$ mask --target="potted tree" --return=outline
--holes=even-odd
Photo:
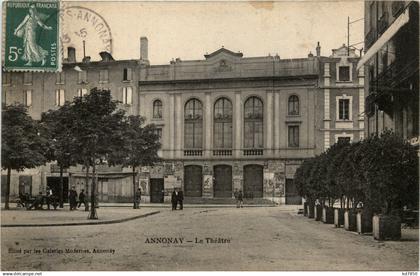
[[[406,141],[389,131],[386,131],[379,136],[375,136],[369,137],[366,141],[366,151],[360,163],[364,174],[366,183],[364,191],[365,201],[367,205],[371,208],[374,214],[372,225],[373,235],[376,240],[398,240],[401,236],[401,218],[400,216],[403,206],[410,204],[416,204],[418,207],[418,159],[416,150]]]

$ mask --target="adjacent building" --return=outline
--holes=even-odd
[[[148,59],[148,38],[141,38],[140,59],[132,60],[115,60],[109,53],[101,52],[101,61],[91,61],[89,57],[76,62],[74,49],[70,48],[61,73],[17,73],[3,72],[2,99],[4,104],[19,102],[26,104],[32,117],[38,120],[43,111],[59,107],[65,102],[84,95],[93,87],[110,89],[114,98],[122,102],[120,106],[130,114],[147,117],[147,123],[155,124],[162,143],[160,154],[164,161],[157,166],[140,168],[138,172],[138,184],[146,195],[142,197],[146,202],[160,202],[170,200],[170,194],[174,188],[182,188],[187,198],[198,202],[218,198],[232,198],[235,190],[242,190],[247,198],[272,200],[282,204],[300,204],[301,200],[293,183],[294,173],[303,160],[320,153],[340,139],[355,141],[364,138],[364,73],[356,70],[359,58],[353,49],[348,49],[344,46],[333,50],[331,56],[322,56],[319,42],[314,56],[311,52],[306,58],[282,59],[278,56],[246,57],[241,53],[222,48],[205,56],[200,60],[182,60],[178,58],[165,65],[151,65]],[[103,166],[98,173],[98,193],[100,201],[131,201],[132,189],[130,169]],[[58,171],[56,165],[50,164],[37,169],[12,174],[12,195],[24,190],[34,194],[48,185],[58,191]],[[66,172],[65,190],[74,185],[79,190],[86,187],[83,167],[73,167]]]
[[[358,64],[358,68],[365,71],[366,115],[366,135],[380,133],[386,129],[391,129],[404,138],[409,140],[414,144],[418,145],[419,127],[419,6],[417,1],[365,1],[365,54]]]

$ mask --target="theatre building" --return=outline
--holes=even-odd
[[[138,172],[138,182],[144,193],[142,200],[149,202],[169,201],[173,188],[181,188],[190,202],[202,202],[221,199],[231,199],[235,190],[242,190],[247,198],[271,200],[281,204],[301,204],[301,199],[297,194],[293,180],[295,172],[304,159],[318,155],[341,138],[356,141],[364,137],[364,71],[356,72],[356,66],[359,59],[353,49],[348,50],[345,46],[333,50],[330,56],[321,56],[321,48],[318,43],[315,56],[311,53],[305,58],[283,59],[278,56],[246,57],[241,53],[222,48],[197,60],[182,60],[178,58],[165,65],[151,65],[147,55],[147,38],[141,38],[140,60],[116,60],[108,53],[101,52],[102,61],[92,61],[87,57],[79,62],[75,60],[74,49],[70,49],[61,74],[3,73],[3,103],[23,102],[27,105],[32,116],[38,120],[42,111],[58,107],[64,103],[84,94],[94,87],[110,89],[114,98],[122,102],[121,107],[131,114],[147,117],[147,123],[155,124],[163,146],[159,153],[163,160],[161,165],[140,168]],[[132,194],[130,169],[104,167],[98,172],[98,193],[100,201],[130,201]],[[58,176],[53,164],[38,169],[12,174],[12,193],[31,185],[32,192],[45,189],[49,178]],[[85,187],[83,167],[74,167],[66,171],[67,185],[75,185],[78,190]]]

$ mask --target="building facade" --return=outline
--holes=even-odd
[[[391,129],[405,139],[409,139],[418,146],[419,126],[419,8],[417,1],[365,1],[365,55],[357,66],[366,72],[365,80],[366,84],[366,135],[380,133],[386,129]]]
[[[155,124],[162,143],[160,153],[163,163],[152,167],[139,168],[137,177],[144,194],[142,200],[149,202],[168,201],[174,188],[183,189],[186,197],[192,199],[232,198],[235,190],[242,190],[247,198],[271,200],[281,204],[301,204],[293,181],[294,173],[303,160],[319,154],[340,139],[356,141],[364,137],[364,71],[355,71],[359,56],[344,46],[334,50],[330,56],[321,56],[321,48],[318,43],[315,56],[311,52],[306,58],[282,59],[278,56],[246,57],[241,53],[222,48],[210,54],[206,54],[202,60],[172,60],[168,65],[150,65],[147,54],[148,50],[147,39],[141,37],[140,60],[114,60],[109,53],[101,52],[102,61],[90,61],[89,56],[80,62],[76,62],[74,50],[70,48],[61,73],[15,73],[3,72],[3,104],[18,102],[26,104],[32,117],[38,120],[43,111],[56,108],[75,97],[82,96],[94,87],[110,89],[113,96],[129,114],[145,116],[147,123]],[[98,195],[100,201],[131,201],[132,189],[130,169],[104,166],[98,171]],[[12,195],[22,191],[36,191],[45,189],[46,185],[54,187],[58,185],[58,171],[54,164],[12,175]],[[73,184],[79,190],[86,187],[83,167],[74,167],[66,172],[66,189]]]

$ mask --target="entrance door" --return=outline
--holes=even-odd
[[[185,166],[184,169],[184,192],[185,196],[194,197],[201,197],[202,195],[202,180],[203,182],[202,167],[200,166],[195,165],[191,165],[189,166]]]
[[[164,201],[164,179],[160,178],[156,179],[151,178],[150,181],[150,202],[153,203],[163,203]]]
[[[244,196],[247,198],[259,198],[263,197],[263,166],[257,165],[246,165],[248,166],[244,166]]]
[[[214,190],[214,197],[224,197],[231,198],[232,196],[232,167],[227,165],[217,165],[219,166],[214,166],[214,177],[215,179],[213,184]]]
[[[298,194],[297,190],[296,185],[293,180],[294,179],[286,179],[286,204],[289,205],[301,205],[302,203],[302,199]]]
[[[53,195],[55,195],[59,196],[60,190],[60,177],[47,177],[47,185],[52,189]],[[68,201],[68,194],[69,188],[68,181],[68,177],[63,177],[63,202],[67,203]]]

